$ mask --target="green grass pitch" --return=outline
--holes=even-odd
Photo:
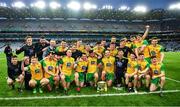
[[[24,90],[21,94],[16,91],[18,90],[12,90],[7,86],[6,82],[6,78],[7,76],[5,55],[1,53],[0,56],[0,104],[2,106],[10,106],[14,105],[19,106],[51,106],[55,105],[70,106],[119,106],[121,105],[138,106],[180,106],[180,92],[168,93],[164,93],[164,97],[161,97],[157,94],[136,95],[118,96],[105,96],[97,97],[69,98],[65,98],[57,99],[59,98],[49,99],[35,99],[10,100],[5,100],[1,99],[2,98],[7,97],[5,98],[22,97],[49,96],[64,96],[64,95],[60,89],[60,93],[56,94],[55,92],[49,92],[51,93],[46,92],[43,94],[38,94],[34,95],[31,91],[26,91]],[[180,81],[180,52],[167,52],[169,53],[165,53],[165,59],[164,63],[166,67],[166,77],[174,79]],[[166,78],[166,82],[164,90],[180,90],[180,83],[167,79]],[[98,94],[94,88],[83,88],[80,94],[87,95]],[[113,89],[109,89],[107,93],[127,93],[123,90],[119,91]],[[69,93],[71,95],[77,95],[78,93],[76,92],[74,87],[72,87]],[[21,58],[22,54],[18,57]]]

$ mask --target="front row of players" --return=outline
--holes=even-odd
[[[123,57],[123,52],[120,48],[116,57],[112,57],[109,51],[105,51],[104,57],[101,59],[97,59],[96,54],[91,50],[87,58],[86,54],[82,54],[82,56],[75,61],[71,56],[72,54],[71,50],[67,51],[65,56],[61,58],[57,57],[54,52],[50,52],[48,56],[41,61],[37,61],[39,60],[35,57],[31,57],[31,64],[23,65],[25,60],[21,63],[18,61],[17,56],[12,56],[11,61],[12,65],[8,69],[8,76],[7,83],[14,88],[15,81],[19,83],[19,90],[21,90],[22,85],[24,81],[24,72],[26,71],[30,72],[32,76],[29,82],[29,86],[33,88],[33,93],[37,93],[38,90],[40,94],[43,93],[42,88],[46,88],[49,92],[54,88],[57,92],[60,84],[61,84],[64,90],[67,95],[71,83],[73,79],[77,87],[76,90],[79,92],[81,88],[86,86],[88,84],[92,86],[96,87],[98,81],[101,80],[106,81],[108,87],[111,87],[113,83],[122,83],[117,85],[122,85],[123,82],[125,87],[129,92],[133,91],[136,92],[144,83],[147,91],[155,91],[159,84],[161,91],[163,87],[165,82],[165,74],[164,65],[158,61],[158,60],[155,56],[151,57],[151,63],[149,63],[144,59],[144,55],[140,53],[138,58],[136,58],[135,54],[131,53],[129,58]],[[124,82],[121,81],[124,80]]]

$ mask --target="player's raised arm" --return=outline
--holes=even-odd
[[[142,37],[143,41],[148,35],[150,26],[148,25],[147,24],[145,32]]]

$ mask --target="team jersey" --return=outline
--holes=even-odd
[[[61,72],[68,76],[71,76],[74,66],[75,60],[74,62],[74,58],[65,56],[65,58],[64,56],[60,62],[61,65],[62,63],[62,67]]]
[[[118,52],[117,48],[113,49],[115,50],[110,50],[109,48],[110,54],[111,56],[115,57],[116,56]]]
[[[163,72],[165,72],[165,68],[163,64],[161,63],[159,63],[155,65],[154,64],[150,64],[150,70],[152,77],[155,76],[159,75]]]
[[[81,46],[77,47],[77,50],[81,51],[83,54],[85,51],[85,46],[84,45],[79,45]]]
[[[153,45],[149,45],[148,47],[150,55],[151,56],[155,56],[159,59],[160,59],[161,53],[162,51],[163,53],[163,47],[160,45],[158,45],[154,47]]]
[[[93,48],[94,52],[99,55],[100,54],[101,56],[104,52],[105,50],[106,49],[102,46],[101,45],[99,49],[97,46]]]
[[[111,55],[108,59],[108,57],[104,57],[102,60],[103,66],[104,64],[103,71],[110,73],[114,73],[115,57],[111,57]]]
[[[131,74],[135,72],[135,69],[139,68],[138,67],[137,61],[135,59],[134,61],[129,58],[128,58],[127,71],[128,74]]]
[[[137,47],[139,52],[139,48],[140,50],[142,46],[145,45],[146,46],[143,51],[142,53],[143,53],[145,58],[149,58],[150,57],[148,49],[147,45],[148,47],[148,43],[147,40],[143,40],[140,42],[136,42],[134,46],[136,49]]]
[[[59,52],[64,52],[68,50],[68,47],[65,47],[60,46],[56,47],[56,50],[54,51]]]
[[[87,70],[87,68],[88,62],[86,61],[79,61],[78,60],[77,65],[76,71],[79,72],[83,72]]]
[[[137,62],[138,66],[138,70],[142,71],[146,69],[147,68],[149,68],[149,63],[148,62],[144,60],[142,61],[138,60]]]
[[[48,72],[53,72],[51,73],[55,74],[57,73],[57,69],[55,68],[59,65],[58,64],[56,59],[50,60],[47,58],[42,61],[43,67],[47,67],[48,68]],[[48,78],[52,76],[46,72],[45,73],[45,78]]]
[[[131,50],[133,46],[133,43],[131,42],[128,43],[127,41],[125,46],[129,47]]]
[[[90,73],[95,73],[97,70],[97,66],[98,62],[96,57],[88,57],[88,68],[87,72]]]
[[[38,62],[38,63],[34,65],[35,64],[30,64],[28,67],[28,71],[30,71],[31,75],[31,79],[40,80],[43,78],[43,71],[42,66],[40,62]]]

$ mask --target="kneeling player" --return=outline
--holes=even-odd
[[[66,56],[61,59],[60,62],[59,68],[61,73],[60,75],[63,88],[64,88],[65,94],[67,94],[67,90],[69,89],[71,81],[71,77],[73,69],[74,69],[74,58],[70,57],[72,56],[72,54],[71,50],[67,50],[66,55]]]
[[[81,58],[79,59],[75,65],[76,70],[75,75],[75,81],[77,88],[76,90],[79,92],[80,91],[80,87],[83,87],[84,85],[85,77],[85,73],[87,69],[87,67],[88,61],[87,63],[87,58],[86,54],[83,54]]]
[[[131,53],[130,56],[129,60],[128,58],[127,71],[125,75],[126,81],[125,80],[126,84],[126,88],[128,85],[128,91],[130,92],[134,91],[137,92],[136,88],[137,84],[137,75],[138,67],[137,62],[135,56],[135,54],[133,53]],[[132,87],[134,84],[134,90]],[[133,85],[132,83],[133,80]]]
[[[159,62],[155,56],[151,57],[151,60],[152,64],[150,64],[150,71],[152,78],[150,87],[150,91],[154,91],[157,89],[159,82],[160,84],[160,88],[161,94],[162,96],[162,91],[165,81],[165,71],[164,66],[161,62],[160,64]]]
[[[111,56],[110,55],[110,51],[105,51],[105,55],[103,59],[102,60],[103,69],[101,78],[104,82],[106,80],[107,81],[107,85],[110,87],[111,86],[113,81],[114,81],[114,70],[115,58]]]
[[[35,57],[31,57],[31,64],[23,69],[25,70],[23,71],[30,71],[31,75],[31,80],[29,82],[29,86],[33,88],[33,92],[34,94],[38,92],[37,91],[38,89],[39,93],[43,93],[42,89],[41,88],[42,84],[43,86],[43,73],[42,66],[40,62],[37,61],[39,60]]]
[[[7,83],[10,87],[11,85],[13,90],[15,87],[15,82],[19,83],[20,86],[18,87],[18,91],[20,91],[21,93],[22,89],[21,89],[24,79],[24,75],[22,74],[21,67],[21,62],[18,61],[17,56],[15,56],[15,55],[11,57],[11,62],[8,66],[8,76]]]
[[[42,63],[45,73],[45,79],[43,79],[44,86],[45,84],[50,92],[52,89],[52,85],[56,85],[55,86],[56,93],[59,85],[59,74],[58,63],[55,57],[54,56],[54,52],[51,51],[48,56],[43,59]]]
[[[138,59],[137,64],[138,62],[138,81],[139,79],[138,83],[138,87],[141,87],[142,79],[146,79],[146,89],[149,90],[150,78],[149,72],[148,71],[149,67],[149,63],[144,59],[144,54],[140,53]]]

